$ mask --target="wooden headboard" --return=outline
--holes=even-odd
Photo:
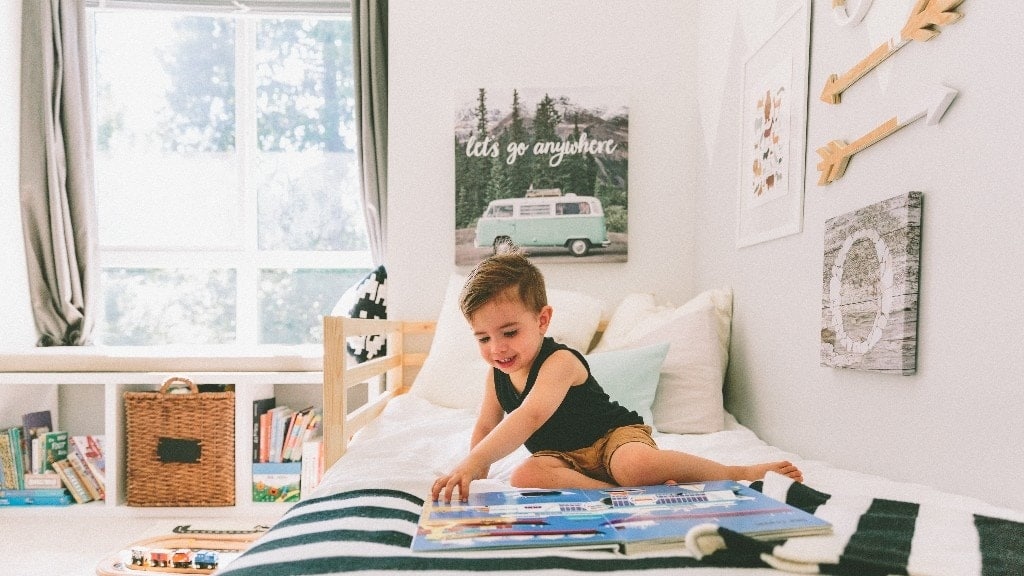
[[[323,416],[324,468],[330,467],[345,451],[352,435],[379,414],[390,399],[404,391],[404,369],[422,366],[426,353],[405,353],[405,336],[412,334],[432,334],[436,325],[432,322],[412,322],[325,316],[324,321],[323,387]],[[386,333],[387,339],[386,354],[362,363],[354,363],[346,350],[346,338],[351,337]],[[366,403],[350,410],[348,399],[349,390],[365,382],[370,389]]]

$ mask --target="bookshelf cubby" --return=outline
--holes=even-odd
[[[38,388],[40,397],[50,397],[56,385],[58,402],[54,426],[73,434],[104,435],[105,443],[107,500],[61,507],[0,507],[0,516],[21,514],[124,515],[214,517],[231,513],[274,514],[282,512],[292,504],[252,503],[252,404],[255,399],[274,396],[278,403],[300,408],[307,406],[322,408],[322,365],[319,348],[308,353],[285,356],[280,354],[262,355],[243,363],[238,357],[190,359],[182,367],[199,367],[205,370],[166,369],[173,362],[167,358],[141,358],[134,354],[120,362],[109,354],[104,354],[103,361],[88,363],[81,358],[57,360],[55,364],[46,361],[47,353],[17,356],[3,354],[4,365],[0,374],[0,388],[17,386],[29,391]],[[156,391],[169,376],[183,376],[198,384],[234,384],[235,397],[235,505],[230,507],[198,507],[176,508],[132,507],[126,506],[125,418],[123,396],[126,391]],[[28,399],[36,394],[18,394],[21,406],[5,407],[6,414],[29,412],[50,407],[35,405]],[[86,364],[106,368],[124,367],[103,372],[79,370]],[[1,426],[20,425],[20,421],[5,422]],[[218,371],[217,365],[231,368]]]

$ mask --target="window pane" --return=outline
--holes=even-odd
[[[257,83],[256,96],[258,143],[258,243],[261,250],[367,250],[367,240],[358,191],[358,166],[354,151],[354,129],[351,42],[351,22],[347,20],[261,20],[258,31],[255,63]]]
[[[329,313],[345,291],[368,273],[368,269],[323,270],[317,269],[286,270],[280,269],[265,269],[260,271],[259,290],[260,344],[288,344],[319,343],[323,341],[322,317]]]
[[[95,12],[96,180],[101,245],[141,248],[210,247],[238,246],[242,242],[241,223],[242,210],[235,145],[234,89],[235,24],[231,19],[144,12]]]
[[[105,306],[104,325],[100,328],[104,345],[214,344],[235,343],[236,272],[229,269],[169,269],[129,268],[104,268],[102,278]]]

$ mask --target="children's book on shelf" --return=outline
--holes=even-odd
[[[411,549],[416,552],[543,547],[606,548],[628,553],[683,545],[688,531],[698,525],[712,523],[763,541],[804,535],[827,534],[832,530],[829,523],[804,511],[773,499],[736,481],[709,481],[699,483],[602,489],[520,490],[471,493],[467,502],[425,502]]]
[[[324,460],[324,452],[322,436],[318,435],[303,442],[302,446],[300,483],[301,497],[306,498],[319,483],[322,479],[324,470],[323,464]]]
[[[105,470],[104,439],[103,435],[75,435],[70,437],[70,444],[69,455],[76,454],[86,467],[90,475],[99,486],[100,492],[105,492]]]
[[[319,429],[322,417],[319,410],[311,406],[297,411],[285,405],[270,406],[266,403],[261,407],[256,406],[261,400],[254,401],[253,463],[272,463],[297,462],[301,460],[303,443],[314,436]]]
[[[68,505],[74,502],[73,498],[66,489],[61,488],[57,489],[35,489],[13,490],[0,489],[0,506],[61,506]]]
[[[11,427],[0,431],[0,488],[9,489],[24,489],[24,482],[25,464],[21,439],[22,427]]]
[[[72,465],[66,459],[57,461],[51,463],[53,467],[60,476],[64,485],[71,494],[75,501],[79,503],[85,503],[93,500],[92,496],[85,486]]]
[[[25,489],[59,489],[63,487],[63,482],[58,474],[54,471],[50,471],[45,473],[26,473],[24,477],[24,485]]]
[[[261,462],[260,453],[262,425],[263,415],[276,406],[276,399],[273,397],[257,399],[253,401],[253,406],[252,421],[253,427],[252,450],[252,462]]]
[[[281,405],[267,412],[271,415],[269,444],[268,451],[268,458],[267,462],[274,463],[278,463],[282,462],[282,451],[284,438],[288,423],[295,410],[287,406]]]
[[[254,463],[252,470],[252,502],[297,502],[300,498],[301,462],[284,462],[280,463]]]
[[[59,461],[66,460],[69,448],[69,434],[65,431],[53,431],[43,435],[44,453],[44,471],[55,470],[53,463]]]
[[[36,473],[43,472],[44,455],[41,448],[43,436],[53,430],[52,415],[49,410],[24,413],[22,419],[23,430],[22,435],[25,448],[25,459],[28,464],[27,470]]]
[[[95,477],[78,453],[73,450],[68,454],[67,462],[70,463],[82,484],[93,499],[98,501],[104,499],[105,492],[104,483],[99,479]]]

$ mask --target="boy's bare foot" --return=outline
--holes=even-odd
[[[788,477],[798,482],[803,482],[803,476],[801,471],[789,461],[780,461],[747,466],[743,468],[742,476],[741,480],[759,480],[763,478],[767,472],[771,471]]]

